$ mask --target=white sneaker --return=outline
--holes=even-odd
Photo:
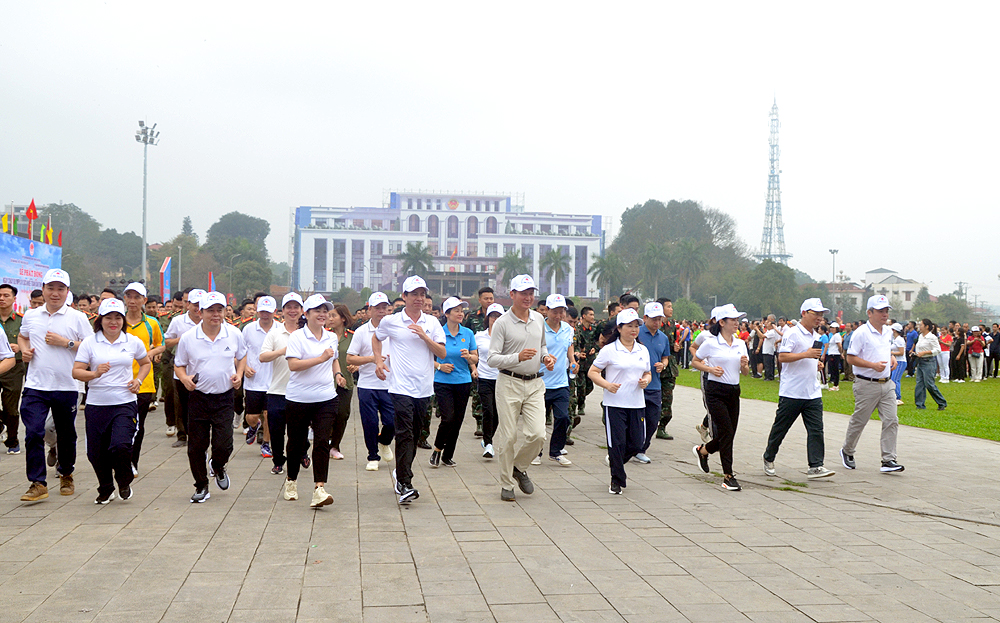
[[[297,485],[296,481],[286,479],[284,489],[284,499],[289,501],[298,499],[297,489]]]
[[[651,459],[643,453],[639,453],[634,456],[636,461],[643,464],[647,464],[651,463]]]
[[[564,456],[560,455],[556,457],[549,457],[552,461],[556,462],[560,465],[566,467],[572,465],[572,462]]]
[[[344,460],[344,455],[340,451],[334,448],[331,448],[329,454],[331,459],[336,460]]]
[[[366,465],[366,471],[378,471],[379,467],[379,461],[375,460],[376,461],[368,461]]]
[[[828,477],[833,476],[835,472],[826,468],[823,466],[818,466],[820,467],[809,468],[807,472],[807,478],[812,479]]]
[[[176,435],[177,430],[175,426],[168,426],[166,429],[166,436],[171,437]]]
[[[898,406],[906,404],[903,402],[905,401],[900,400],[896,400],[896,405]]]
[[[768,461],[762,457],[764,473],[768,476],[776,476],[776,472],[773,461]]]
[[[948,384],[950,381],[946,379],[942,379],[937,382],[944,384]]]
[[[532,465],[541,465],[541,458],[540,456],[536,456],[530,463]]]
[[[378,444],[379,452],[380,456],[383,461],[389,462],[393,460],[394,456],[393,452],[390,446],[382,444]]]
[[[322,486],[315,487],[310,506],[312,508],[317,508],[332,504],[334,500],[332,496],[326,492]]]
[[[610,466],[610,464],[609,455],[606,454],[604,458],[604,462],[606,466]]]
[[[568,452],[565,448],[560,451],[561,456],[562,455],[567,455],[568,453]]]
[[[486,444],[484,448],[483,457],[490,459],[494,458],[494,450],[492,444]]]

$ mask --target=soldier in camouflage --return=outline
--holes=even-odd
[[[662,298],[657,301],[662,304],[664,314],[662,330],[669,339],[671,353],[668,365],[664,366],[660,374],[661,388],[661,412],[659,425],[656,434],[656,438],[670,440],[674,438],[667,432],[666,428],[672,417],[672,408],[673,394],[679,370],[676,359],[676,353],[680,351],[681,346],[677,339],[677,333],[676,326],[672,319],[672,303],[670,299]]]
[[[478,290],[478,299],[480,307],[476,312],[468,314],[462,324],[475,334],[488,329],[486,310],[494,301],[494,290],[487,286]],[[482,425],[483,419],[482,408],[478,391],[477,383],[473,383],[471,394],[472,410],[477,426],[474,434],[478,439],[484,435]]]
[[[583,307],[577,327],[574,339],[574,350],[580,369],[576,376],[574,392],[576,403],[576,409],[570,411],[574,424],[578,422],[577,417],[582,417],[585,410],[586,397],[593,391],[593,382],[588,378],[587,374],[599,350],[598,346],[599,328],[595,323],[594,310],[590,307]]]

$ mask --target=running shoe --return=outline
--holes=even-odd
[[[430,466],[436,468],[440,466],[441,458],[441,451],[434,450],[431,455],[428,462]]]
[[[284,486],[284,492],[283,496],[285,500],[292,501],[298,499],[297,486],[297,482],[293,480],[288,480],[287,477]]]
[[[764,458],[763,461],[763,465],[764,473],[768,476],[776,476],[776,472],[773,461],[769,461]]]
[[[384,444],[378,444],[379,452],[381,459],[387,462],[393,461],[394,454],[390,445]]]
[[[621,495],[622,491],[621,486],[615,483],[612,483],[609,488],[609,494],[616,495]]]
[[[197,489],[195,493],[192,496],[190,501],[193,503],[203,503],[209,499],[210,499],[210,493],[207,487],[201,489]]]
[[[272,458],[273,454],[269,442],[264,442],[261,446],[261,454],[262,458]]]
[[[890,460],[888,461],[883,461],[880,468],[880,472],[886,473],[893,472],[899,472],[904,471],[904,466],[900,465],[894,460]]]
[[[486,444],[484,448],[483,457],[489,459],[494,458],[494,449],[492,444]]]
[[[651,463],[651,459],[643,453],[639,453],[635,455],[634,459],[640,463],[647,464]]]
[[[322,486],[315,487],[310,506],[312,508],[318,508],[323,506],[330,505],[334,502],[332,495],[328,494]]]
[[[834,476],[835,472],[826,468],[823,466],[809,468],[807,472],[807,478],[812,479],[822,478]]]
[[[283,473],[284,472],[283,467],[284,466],[276,466],[272,467],[271,472],[274,475],[279,475]]]
[[[399,504],[408,504],[415,500],[419,498],[419,493],[413,488],[404,486],[399,496]]]
[[[561,455],[556,456],[550,456],[549,459],[557,463],[561,466],[567,467],[572,465],[572,463],[569,459]]]
[[[218,487],[222,490],[227,490],[230,485],[230,480],[227,473],[225,468],[223,466],[216,475],[216,480]]]
[[[742,488],[734,476],[730,475],[726,475],[721,486],[723,489],[731,491],[740,491]]]
[[[105,495],[99,495],[95,500],[95,504],[104,505],[109,503],[115,498],[115,494],[113,490]]]
[[[701,470],[705,473],[710,473],[709,461],[707,456],[701,454],[700,450],[702,446],[693,446],[693,452],[696,457],[699,466]]]
[[[126,501],[130,499],[133,495],[133,490],[130,485],[119,489],[119,496],[122,501]]]
[[[375,460],[373,461],[368,461],[365,468],[366,471],[378,471],[379,465],[379,461]]]
[[[843,465],[848,469],[852,470],[856,468],[856,463],[853,455],[849,455],[845,453],[843,449],[840,449],[840,454],[842,458]]]
[[[249,427],[246,429],[245,440],[247,445],[251,445],[255,442],[257,435],[257,431],[261,426],[260,422],[256,427]]]

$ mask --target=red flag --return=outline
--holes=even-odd
[[[37,211],[35,205],[33,197],[30,204],[25,214],[26,217],[29,221],[28,236],[29,240],[33,238],[33,220],[37,219],[38,217]]]
[[[61,248],[62,244],[62,231],[61,229],[58,235],[58,239],[57,243]]]
[[[457,252],[457,246],[452,253],[450,257],[451,258],[453,259],[456,256]]]

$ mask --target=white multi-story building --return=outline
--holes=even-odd
[[[898,307],[901,313],[897,312],[894,316],[906,320],[911,320],[911,313],[919,291],[927,285],[914,280],[900,277],[897,272],[884,268],[880,268],[866,272],[864,283],[873,293],[887,296],[891,300],[896,299],[893,303],[894,307]]]
[[[556,291],[569,296],[593,297],[598,293],[594,282],[587,272],[592,256],[603,253],[602,218],[597,215],[526,212],[511,195],[443,193],[390,192],[382,207],[293,207],[290,248],[294,288],[305,291],[334,292],[343,287],[398,290],[404,277],[397,257],[411,243],[425,243],[434,259],[433,272],[425,277],[432,292],[471,296],[481,285],[490,285],[505,293],[504,284],[495,284],[497,260],[515,251],[531,261],[532,272],[543,293],[552,289],[539,270],[539,260],[553,248],[569,258],[569,275],[556,285]]]

